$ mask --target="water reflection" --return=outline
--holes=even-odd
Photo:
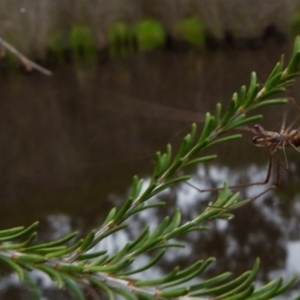
[[[182,237],[177,240],[186,243],[186,249],[169,249],[159,265],[150,272],[144,272],[141,277],[149,279],[164,275],[175,266],[186,267],[197,260],[213,256],[217,259],[216,263],[212,264],[204,274],[205,279],[230,270],[236,276],[251,268],[256,258],[260,256],[262,263],[257,279],[261,284],[283,276],[287,280],[300,271],[300,262],[298,258],[299,246],[299,234],[295,237],[295,231],[299,232],[300,205],[298,200],[299,194],[293,199],[289,199],[289,203],[285,203],[283,198],[276,191],[267,193],[248,205],[234,211],[235,218],[229,221],[225,220],[218,220],[207,222],[211,230],[200,232],[193,232]],[[121,249],[127,242],[136,238],[145,226],[149,226],[151,230],[155,230],[166,215],[172,216],[176,207],[180,208],[183,214],[183,222],[187,222],[196,217],[206,208],[208,202],[217,198],[217,193],[200,193],[186,184],[170,189],[149,201],[153,202],[165,200],[168,205],[164,208],[148,210],[130,218],[128,229],[124,232],[119,232],[100,243],[94,250],[98,251],[107,249],[110,255]],[[246,166],[243,170],[236,171],[232,177],[228,168],[213,164],[209,166],[199,166],[191,179],[192,183],[200,187],[219,186],[229,177],[233,185],[239,184],[242,179],[250,179],[258,182],[265,178],[266,167],[260,168],[255,165]],[[241,199],[252,198],[267,187],[252,186],[241,189]],[[143,255],[132,265],[133,269],[140,267],[150,261],[151,257]],[[115,203],[121,202],[121,199],[115,196]],[[283,178],[283,184],[288,183]],[[150,182],[146,180],[145,185]]]
[[[256,258],[260,256],[262,263],[257,279],[262,283],[281,277],[288,279],[300,271],[300,261],[297,257],[299,250],[299,235],[295,238],[295,233],[299,228],[300,206],[298,201],[299,195],[285,203],[284,198],[275,192],[267,192],[261,197],[248,205],[234,211],[235,218],[229,221],[219,220],[208,222],[210,230],[206,232],[194,232],[179,238],[187,245],[187,249],[171,249],[167,252],[160,265],[162,269],[143,274],[147,279],[152,278],[160,273],[169,271],[175,266],[186,267],[197,260],[213,256],[217,258],[216,263],[212,264],[204,275],[207,278],[230,270],[236,276],[246,270],[251,269]],[[186,184],[182,185],[174,189],[170,189],[150,201],[158,201],[165,200],[169,204],[163,209],[145,211],[129,220],[129,225],[127,233],[120,233],[99,246],[101,250],[108,249],[113,253],[124,246],[127,240],[131,240],[136,237],[145,226],[149,226],[153,231],[167,214],[172,217],[175,207],[179,207],[183,213],[183,222],[187,222],[194,218],[206,208],[208,202],[218,197],[215,193],[200,193]],[[229,177],[233,185],[239,184],[241,179],[250,179],[256,182],[263,180],[265,176],[266,167],[260,168],[254,165],[247,166],[241,171],[236,171],[234,176],[230,176],[230,169],[217,165],[205,166],[199,166],[192,177],[191,182],[200,186],[219,186]],[[241,189],[241,199],[252,198],[267,187],[252,186]],[[142,262],[149,261],[150,257],[143,256]],[[134,269],[138,265],[133,265]],[[284,179],[283,184],[287,183]]]

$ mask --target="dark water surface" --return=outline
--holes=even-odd
[[[37,220],[41,221],[41,241],[57,238],[71,231],[80,229],[84,232],[100,225],[112,206],[119,206],[125,198],[134,174],[147,178],[152,169],[155,151],[164,149],[168,141],[176,147],[184,134],[188,133],[190,123],[201,121],[206,111],[213,111],[217,102],[228,104],[232,95],[241,85],[249,83],[250,73],[255,70],[260,81],[264,81],[282,53],[290,52],[292,45],[268,45],[264,49],[219,51],[200,53],[177,53],[157,52],[120,57],[104,64],[86,63],[62,66],[53,69],[54,77],[44,77],[36,73],[27,75],[14,73],[0,74],[0,143],[0,194],[1,200],[0,229],[23,225],[28,225]],[[262,262],[258,280],[265,281],[282,276],[289,278],[300,271],[299,217],[300,213],[299,188],[299,152],[288,150],[290,171],[282,173],[282,184],[274,193],[270,192],[253,203],[237,211],[234,220],[213,222],[209,233],[193,234],[184,238],[189,248],[181,253],[174,251],[165,259],[165,271],[175,264],[184,266],[197,259],[215,256],[218,262],[208,270],[208,276],[230,270],[237,275],[252,267],[255,258],[259,256]],[[253,147],[250,142],[251,135],[216,149],[218,160],[194,170],[193,183],[202,188],[221,185],[226,178],[233,184],[237,182],[252,182],[263,180],[267,170],[268,154],[264,149]],[[100,245],[112,250],[136,232],[138,227],[149,223],[154,227],[163,215],[173,213],[176,206],[182,207],[185,221],[195,216],[195,212],[201,212],[212,195],[202,194],[185,186],[160,196],[171,203],[161,212],[148,211],[133,220],[128,233],[108,241],[106,245]],[[261,123],[267,130],[279,130],[283,114],[283,106],[262,111],[267,115]],[[252,197],[260,192],[258,186],[241,190],[244,197]],[[289,95],[299,98],[299,88],[294,88]],[[162,274],[162,270],[158,269],[156,274]]]

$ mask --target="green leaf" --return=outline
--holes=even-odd
[[[237,94],[235,93],[234,92],[233,96],[232,100],[231,100],[229,108],[222,120],[220,126],[223,127],[228,123],[229,119],[233,116],[237,109]]]
[[[250,202],[252,201],[248,199],[245,200],[236,202],[235,204],[231,204],[230,206],[230,210],[236,209],[245,205],[249,203]]]
[[[38,287],[34,281],[32,280],[30,276],[28,276],[25,272],[24,274],[24,278],[26,282],[30,288],[30,291],[33,295],[34,299],[39,300],[41,299],[41,296],[40,291]]]
[[[279,288],[281,284],[281,282],[277,282],[274,280],[265,285],[257,291],[253,293],[253,294],[249,299],[257,300],[268,299],[273,298],[273,296]]]
[[[71,246],[65,249],[59,251],[47,253],[45,256],[47,259],[59,257],[62,257],[70,253],[79,248],[83,241],[81,240],[78,241],[78,242]],[[80,254],[80,251],[77,253]]]
[[[22,230],[15,233],[11,235],[6,235],[0,238],[0,242],[9,241],[13,240],[14,239],[20,238],[25,235],[33,232],[38,226],[39,222],[36,222],[34,223],[25,229]]]
[[[129,209],[131,206],[133,202],[133,199],[131,198],[129,198],[117,213],[117,214],[114,218],[113,220],[115,224],[118,224]]]
[[[250,286],[245,290],[230,297],[227,297],[226,300],[241,300],[248,299],[248,296],[251,296],[254,290],[254,286],[253,284]],[[217,297],[216,300],[222,299],[222,297]]]
[[[280,88],[275,88],[264,93],[259,96],[258,100],[261,101],[271,96],[271,95],[278,94],[285,92],[286,88],[284,87],[278,87]]]
[[[151,286],[160,285],[166,283],[167,283],[173,279],[177,273],[179,269],[179,267],[177,267],[173,269],[171,273],[170,273],[164,277],[152,280],[138,280],[135,282],[135,286],[139,287],[146,286]]]
[[[155,244],[153,242],[152,248],[151,246],[151,250],[161,249],[172,248],[185,248],[186,246],[182,243],[168,243],[162,240],[160,240],[159,243]]]
[[[121,278],[124,277],[134,274],[139,273],[146,270],[150,269],[153,266],[161,259],[164,254],[166,250],[164,249],[160,251],[159,252],[149,263],[148,263],[141,267],[140,268],[129,271],[122,273],[119,274],[119,275]]]
[[[293,80],[298,77],[299,77],[300,73],[300,72],[294,72],[290,74],[285,76],[285,77],[280,80],[280,85],[279,83],[277,87],[287,87],[293,85],[295,81]]]
[[[198,164],[209,161],[213,160],[217,158],[217,155],[209,155],[211,156],[206,156],[199,158],[198,158],[191,160],[184,164],[184,168],[185,167],[193,165]]]
[[[235,280],[216,289],[222,290],[222,294],[223,293],[221,297],[219,297],[220,300],[229,296],[234,295],[242,291],[252,283],[258,271],[260,262],[259,259],[256,259],[254,266],[252,270],[245,273]]]
[[[161,164],[162,172],[165,172],[170,163],[172,154],[172,148],[170,144],[167,145],[166,153],[162,156],[161,160]]]
[[[212,120],[211,115],[208,113],[206,113],[205,121],[203,131],[202,129],[202,133],[199,140],[197,144],[200,144],[207,138],[211,131],[212,123],[213,123]]]
[[[155,166],[152,177],[152,180],[156,180],[154,179],[159,178],[162,172],[161,159],[161,154],[158,150],[158,152],[156,152],[155,160],[156,160]]]
[[[124,249],[119,250],[109,261],[110,264],[115,264],[126,257],[126,255],[129,251],[130,247],[130,244],[128,243],[122,248]]]
[[[172,289],[174,290],[166,291],[162,291],[159,295],[160,297],[165,298],[174,298],[178,297],[183,296],[189,293],[189,289],[184,287],[185,288]]]
[[[156,239],[157,238],[162,237],[162,234],[166,229],[168,225],[169,221],[169,216],[166,216],[160,224],[156,229],[150,236],[148,240],[148,242],[152,242],[151,241]]]
[[[163,191],[172,186],[173,186],[178,183],[186,181],[190,179],[190,176],[189,176],[185,175],[187,176],[183,176],[175,178],[166,182],[167,183],[162,184],[156,188],[155,189],[153,192],[154,193],[150,196],[153,196]]]
[[[250,84],[247,95],[246,96],[247,99],[243,106],[246,107],[251,104],[251,102],[255,99],[255,91],[256,91],[258,87],[257,82],[257,77],[255,72],[252,72],[250,76]],[[252,101],[251,100],[252,98]]]
[[[215,120],[215,124],[216,122],[215,126],[218,126],[219,124],[221,113],[222,107],[221,103],[217,103],[216,105]]]
[[[244,101],[246,97],[246,87],[244,84],[240,89],[240,90],[237,101],[237,106],[243,105],[242,104]]]
[[[19,254],[18,252],[18,255],[14,255],[13,259],[16,261],[18,261],[28,263],[36,263],[38,264],[46,262],[48,260],[43,256],[41,256],[33,254]]]
[[[206,289],[212,286],[219,284],[219,283],[224,281],[228,279],[231,275],[231,273],[229,272],[227,272],[212,278],[204,281],[200,283],[190,286],[190,290],[193,297],[193,293],[191,292],[197,292],[198,290],[206,288]]]
[[[148,295],[144,293],[137,293],[138,298],[142,300],[153,300],[153,297]]]
[[[284,286],[280,288],[274,296],[278,296],[283,294],[288,290],[295,284],[298,279],[298,275],[294,275],[290,281]]]
[[[249,107],[248,111],[249,111],[261,108],[263,107],[277,105],[285,104],[289,101],[286,99],[269,99],[271,100],[266,100],[253,105],[254,106]]]
[[[100,228],[102,228],[106,226],[106,225],[112,221],[116,213],[116,208],[112,208],[114,209],[111,209],[107,217],[103,223]]]
[[[41,255],[45,255],[51,253],[61,251],[67,249],[67,246],[57,246],[59,247],[42,248],[37,248],[39,249],[29,251],[25,248],[23,252],[26,253]]]
[[[257,96],[259,92],[260,87],[259,84],[257,84],[252,91],[252,93],[248,95],[247,93],[247,98],[244,104],[240,107],[239,111],[241,112],[245,112],[249,107],[250,106],[257,100]]]
[[[299,45],[299,40],[296,39],[294,46],[293,54],[291,59],[285,71],[284,72],[284,76],[298,71],[299,63],[300,59],[300,55],[299,50],[300,52]]]
[[[282,75],[282,74],[283,60],[283,56],[279,63],[278,62],[269,76],[269,77],[266,82],[265,85],[266,86],[268,86],[271,80],[272,82],[273,78],[279,75],[280,75],[280,79]]]
[[[130,243],[129,250],[132,251],[133,251],[139,247],[148,239],[149,235],[149,226],[146,226],[142,231],[138,237],[132,242]]]
[[[128,225],[126,224],[122,224],[124,225],[115,226],[108,231],[102,234],[101,235],[101,236],[97,238],[97,241],[103,240],[106,237],[110,235],[111,235],[116,232],[124,229],[128,227]]]
[[[24,230],[24,226],[19,226],[21,227],[16,227],[11,229],[1,230],[0,233],[0,238],[4,237],[8,237],[9,236],[14,235]]]
[[[64,282],[62,278],[61,274],[52,268],[45,265],[39,265],[38,268],[40,270],[48,275],[53,281],[57,283],[57,287],[60,289],[62,289],[64,286]]]
[[[145,203],[140,204],[134,208],[129,211],[126,215],[128,217],[144,210],[150,209],[153,208],[158,208],[164,206],[165,206],[166,203],[164,202],[157,202],[157,203],[146,205],[145,204]]]
[[[165,229],[164,234],[166,234],[173,231],[174,229],[178,228],[179,225],[181,221],[181,213],[179,209],[177,208],[175,211],[175,213],[171,222],[167,228]]]
[[[240,194],[238,191],[237,193],[231,196],[226,202],[223,207],[226,208],[232,208],[232,206],[234,206],[237,202],[240,195]]]
[[[36,238],[37,234],[36,232],[35,232],[30,235],[30,236],[26,241],[22,243],[12,244],[2,244],[0,247],[1,250],[13,250],[17,249],[21,251],[24,251],[24,248],[28,245]]]
[[[121,289],[115,289],[115,291],[123,297],[128,300],[138,300],[138,298],[132,293],[124,289],[123,290]]]
[[[112,291],[104,284],[101,281],[97,280],[96,280],[92,278],[89,279],[89,280],[92,285],[98,288],[104,292],[108,297],[108,300],[115,300],[115,298]]]
[[[75,237],[76,237],[78,233],[76,232],[74,232],[58,240],[42,244],[36,245],[31,247],[27,247],[24,251],[28,252],[39,249],[44,248],[53,247],[61,245],[69,241]]]
[[[58,263],[55,267],[56,270],[68,273],[83,273],[84,269],[82,266],[74,264],[75,263]]]
[[[80,300],[84,300],[86,299],[78,285],[70,278],[66,276],[62,275],[63,280],[67,286],[72,292],[76,299]]]
[[[245,125],[251,122],[254,122],[262,119],[263,116],[261,115],[256,115],[248,118],[244,118],[240,120],[236,120],[235,122],[232,122],[232,124],[226,128],[226,131],[229,130]]]
[[[205,261],[206,262],[200,261],[199,261],[195,263],[186,269],[182,271],[177,273],[175,277],[171,283],[164,286],[164,290],[166,287],[167,289],[174,286],[177,286],[186,282],[194,278],[202,273],[211,263],[215,261],[215,259],[214,258],[210,258]]]
[[[1,263],[7,266],[11,271],[16,272],[18,276],[20,281],[23,281],[25,276],[24,277],[24,272],[20,266],[16,263],[12,261],[12,259],[5,257],[1,255],[0,256],[0,263]]]
[[[226,136],[228,137],[221,138],[209,143],[205,148],[208,148],[214,146],[218,144],[227,142],[239,139],[243,136],[240,134],[234,134],[236,135]]]
[[[130,265],[131,265],[134,260],[133,258],[127,258],[125,259],[119,263],[112,265],[97,266],[89,267],[85,269],[85,272],[90,272],[94,273],[95,272],[112,273],[114,274],[122,271]]]
[[[109,262],[110,259],[109,255],[103,255],[99,257],[98,258],[93,260],[89,265],[86,265],[86,269],[88,269],[90,267],[96,266],[100,266]]]
[[[87,249],[91,247],[95,237],[96,230],[92,230],[89,234],[83,241],[80,245],[78,250],[79,252],[83,252]]]
[[[176,166],[178,162],[180,163],[181,158],[185,156],[185,155],[189,149],[192,142],[192,138],[191,134],[187,134],[189,135],[185,136],[182,142],[179,150],[173,162],[171,170],[175,168],[173,167]],[[170,170],[169,172],[171,172]]]
[[[282,73],[279,73],[275,75],[271,78],[270,79],[265,85],[265,90],[267,91],[271,90],[276,87],[282,76]]]
[[[135,199],[136,198],[137,198],[140,193],[143,183],[143,179],[139,180],[138,176],[134,176],[133,179],[132,188],[129,198]]]

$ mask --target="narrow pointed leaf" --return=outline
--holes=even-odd
[[[161,258],[164,254],[165,253],[165,249],[163,250],[162,250],[148,263],[141,267],[137,269],[136,269],[126,272],[119,274],[120,277],[123,277],[138,273],[149,269],[157,263]]]
[[[108,252],[105,249],[104,251],[100,251],[96,252],[86,253],[82,254],[75,259],[77,260],[88,260],[98,257],[102,256]]]
[[[253,105],[254,106],[249,107],[248,111],[254,110],[257,109],[264,107],[269,106],[286,104],[288,101],[287,99],[269,99],[271,100],[266,100]]]
[[[30,292],[31,292],[34,298],[34,299],[38,300],[42,299],[40,291],[38,287],[34,281],[32,280],[30,276],[28,276],[25,272],[24,277],[24,278],[26,282],[30,288]]]
[[[210,287],[221,283],[228,279],[231,275],[231,273],[229,272],[227,272],[210,279],[204,281],[198,284],[192,285],[190,288],[191,293],[193,292],[197,292],[201,289],[207,288],[206,289]],[[193,297],[193,294],[192,295]]]
[[[38,269],[45,273],[55,282],[56,282],[58,288],[61,289],[64,287],[64,283],[60,273],[55,270],[52,268],[45,265],[41,265],[37,267],[40,268]]]
[[[20,238],[25,235],[33,232],[38,226],[39,222],[36,222],[34,223],[25,229],[14,234],[13,235],[0,237],[0,242],[9,241],[13,240],[14,239]]]
[[[63,278],[63,280],[67,286],[72,292],[76,299],[80,300],[84,300],[86,299],[78,285],[73,280],[66,276],[62,276]]]
[[[79,240],[78,242],[71,246],[65,249],[59,251],[53,252],[51,252],[45,255],[45,256],[47,259],[52,258],[60,257],[60,258],[79,249],[80,245],[82,244],[82,240]],[[79,250],[78,255],[80,251],[81,250]]]
[[[139,280],[135,282],[135,286],[139,287],[146,286],[151,286],[160,285],[168,282],[174,278],[177,273],[179,269],[177,266],[173,271],[164,277],[158,279],[150,280]]]
[[[75,237],[76,237],[78,233],[76,232],[74,232],[58,240],[42,244],[36,245],[31,247],[27,247],[25,250],[26,252],[39,249],[42,248],[53,247],[64,244],[65,243],[69,241]]]
[[[1,255],[0,256],[0,265],[1,263],[7,266],[11,271],[16,272],[18,276],[20,281],[23,281],[24,279],[24,272],[20,266],[16,263],[12,261],[12,260]]]
[[[201,163],[213,160],[217,158],[217,155],[209,155],[211,156],[207,156],[191,160],[188,162],[184,164],[184,168],[185,167]]]
[[[240,134],[237,134],[229,136],[222,138],[220,138],[209,143],[205,148],[208,148],[216,145],[222,143],[231,141],[236,140],[241,138],[243,136]]]
[[[96,280],[92,278],[89,279],[89,280],[92,285],[98,288],[104,292],[108,297],[108,300],[115,300],[114,294],[113,293],[111,289],[109,288],[104,284],[101,281],[97,280]]]

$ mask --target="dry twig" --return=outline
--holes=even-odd
[[[35,69],[45,75],[49,75],[48,76],[52,75],[52,72],[39,65],[34,62],[30,60],[21,53],[15,48],[8,43],[0,37],[0,44],[2,49],[0,49],[1,56],[0,57],[3,57],[5,53],[5,50],[7,50],[13,54],[18,57],[18,58],[25,67],[27,71],[32,71],[30,70]]]

